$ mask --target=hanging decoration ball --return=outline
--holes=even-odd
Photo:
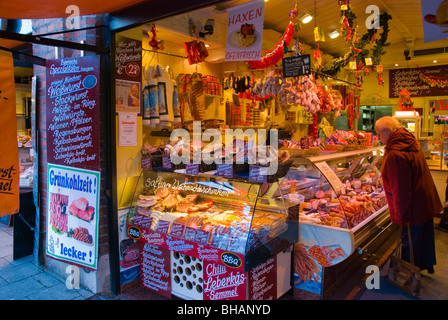
[[[289,14],[289,17],[292,19],[296,19],[298,16],[298,11],[296,7],[295,9],[291,10]]]

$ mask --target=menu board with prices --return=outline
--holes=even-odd
[[[283,76],[286,77],[296,77],[305,75],[309,75],[311,72],[310,55],[299,55],[297,56],[282,58]]]
[[[86,56],[53,60],[47,60],[47,72],[46,76],[47,90],[46,124],[47,134],[47,159],[49,163],[95,169],[99,168],[99,143],[100,139],[99,112],[99,66],[99,56]]]
[[[272,300],[276,299],[277,291],[276,275],[277,271],[276,264],[276,260],[274,256],[265,262],[257,266],[249,271],[249,300]]]
[[[410,92],[411,99],[414,97],[437,96],[443,96],[447,94],[448,82],[448,72],[446,64],[440,66],[416,68],[389,70],[389,98],[398,98],[401,92],[404,88]]]
[[[140,243],[140,269],[141,275],[140,280],[142,286],[158,293],[166,297],[171,297],[171,285],[170,262],[170,254],[169,250],[145,243]]]

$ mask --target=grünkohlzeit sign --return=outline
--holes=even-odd
[[[47,155],[49,163],[95,169],[99,168],[99,56],[86,56],[47,61],[47,73],[46,77],[47,87]]]
[[[99,203],[100,172],[52,164],[48,164],[47,195],[47,237],[46,254],[55,259],[68,262],[92,270],[97,270],[98,254]]]

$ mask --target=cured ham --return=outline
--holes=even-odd
[[[95,210],[94,207],[90,206],[89,205],[88,201],[84,198],[80,198],[74,201],[73,201],[69,208],[69,211],[72,215],[77,217],[82,220],[89,221],[89,222],[93,220]]]

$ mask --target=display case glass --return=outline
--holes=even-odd
[[[257,183],[238,178],[228,179],[204,173],[196,175],[158,170],[143,170],[134,194],[133,209],[130,215],[128,223],[159,234],[181,239],[193,244],[211,247],[240,254],[243,258],[245,269],[248,270],[275,254],[293,245],[298,239],[298,222],[296,218],[288,215],[283,197],[274,200],[266,197],[269,189],[274,188],[280,190],[278,182],[270,183]]]
[[[295,159],[294,163],[286,176],[279,183],[280,188],[273,193],[274,200],[283,197],[290,212],[294,211],[299,217],[300,223],[308,223],[346,229],[352,229],[356,227],[387,204],[382,184],[380,169],[382,162],[383,149],[380,147],[315,157]]]
[[[294,273],[293,280],[295,292],[300,295],[304,292],[320,295],[326,293],[325,270],[353,257],[356,251],[361,253],[390,226],[390,219],[380,171],[383,159],[383,147],[375,147],[366,149],[335,153],[306,158],[296,158],[287,175],[280,181],[278,190],[270,190],[272,198],[277,199],[283,198],[290,217],[298,217],[299,223],[299,239],[294,248]]]

